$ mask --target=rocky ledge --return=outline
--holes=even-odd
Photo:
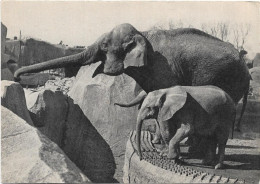
[[[1,120],[1,164],[2,172],[1,176],[2,178],[1,182],[6,183],[82,183],[91,182],[64,153],[58,146],[34,127],[32,125],[32,121],[26,106],[23,90],[20,84],[9,81],[2,81],[2,95],[1,97],[2,103],[5,107],[1,106],[1,111],[2,115]]]
[[[124,183],[245,183],[244,179],[235,178],[231,178],[216,174],[207,172],[200,170],[194,169],[183,162],[182,161],[178,162],[168,160],[164,157],[161,157],[155,150],[152,144],[151,145],[152,135],[147,131],[142,131],[141,138],[141,147],[143,154],[144,159],[140,161],[139,157],[135,151],[136,146],[135,139],[135,131],[130,133],[130,136],[126,146],[125,162],[124,169],[124,175],[123,179]]]

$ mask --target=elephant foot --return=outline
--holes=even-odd
[[[177,159],[179,156],[180,155],[176,152],[169,152],[167,156],[168,159]]]
[[[218,163],[215,167],[215,169],[223,169],[223,163]]]
[[[169,150],[167,146],[166,146],[161,150],[160,151],[160,156],[167,156],[169,152]]]
[[[160,136],[156,135],[155,135],[152,141],[153,144],[159,144],[160,142]]]

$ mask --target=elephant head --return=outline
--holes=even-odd
[[[142,105],[138,114],[137,120],[136,131],[137,151],[141,161],[142,157],[140,144],[140,140],[141,130],[142,124],[145,119],[155,118],[158,122],[166,121],[172,118],[176,112],[182,108],[186,102],[187,97],[187,93],[184,91],[178,89],[174,91],[177,93],[171,93],[168,89],[164,89],[162,90],[157,90],[149,93],[145,99]]]
[[[80,53],[73,55],[51,60],[33,65],[21,68],[16,71],[14,75],[15,79],[19,81],[19,77],[21,74],[28,73],[37,72],[49,69],[64,67],[69,66],[77,66],[88,65],[95,62],[102,61],[100,65],[97,68],[92,77],[100,73],[104,73],[108,75],[118,75],[124,72],[124,69],[130,66],[140,67],[146,65],[147,61],[147,41],[132,25],[128,24],[122,24],[117,26],[111,31],[101,36],[95,43],[91,45],[84,51]]]

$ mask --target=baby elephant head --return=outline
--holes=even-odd
[[[183,107],[186,102],[187,97],[187,93],[182,91],[173,91],[175,92],[168,90],[158,90],[152,92],[148,94],[143,103],[138,115],[137,120],[136,130],[137,136],[136,135],[137,143],[137,150],[141,160],[142,158],[140,146],[140,141],[141,127],[144,120],[153,118],[160,122],[162,121],[166,121],[172,118],[177,111]]]

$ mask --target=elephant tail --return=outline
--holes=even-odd
[[[142,102],[145,98],[147,95],[147,94],[143,89],[137,96],[137,97],[130,102],[128,103],[114,103],[114,105],[117,105],[123,107],[131,107],[142,103]]]
[[[247,99],[249,92],[249,81],[248,84],[247,89],[243,97],[243,103],[242,108],[238,122],[236,126],[235,130],[240,131],[240,126],[242,118],[243,115],[247,104]]]

